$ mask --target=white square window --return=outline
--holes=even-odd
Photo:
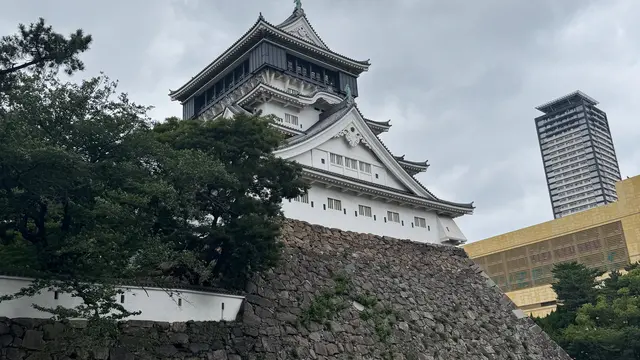
[[[424,218],[418,217],[414,217],[414,222],[415,226],[419,227],[426,228],[426,221]]]
[[[304,194],[299,196],[295,198],[294,197],[294,201],[305,203],[309,203],[309,201],[308,194],[306,193]]]
[[[371,164],[366,163],[364,162],[360,162],[359,164],[359,168],[361,172],[369,174],[371,174]]]
[[[287,113],[285,113],[285,123],[289,123],[293,125],[298,125],[298,117],[294,115]]]
[[[372,212],[371,207],[362,205],[359,205],[359,215],[368,217],[372,217]]]
[[[390,211],[387,212],[387,217],[388,221],[399,223],[400,222],[399,213]]]
[[[328,198],[327,208],[335,210],[340,211],[342,210],[341,201],[336,199],[330,198]]]
[[[334,164],[342,166],[343,164],[343,156],[342,156],[335,154],[331,153],[333,154],[330,154],[330,161],[333,165]]]
[[[346,167],[351,168],[349,169],[357,170],[358,168],[358,161],[350,158],[346,158],[345,156],[345,163]]]

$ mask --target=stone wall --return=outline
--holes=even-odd
[[[65,359],[69,358],[122,359],[348,359],[396,359],[419,360],[482,359],[570,359],[567,355],[513,305],[465,254],[462,249],[339,231],[289,220],[284,228],[283,241],[285,245],[281,266],[256,278],[247,288],[247,300],[236,323],[193,322],[172,324],[137,322],[121,324],[122,334],[116,342],[86,345],[81,341],[82,323],[62,324],[23,319],[0,319],[0,359]]]

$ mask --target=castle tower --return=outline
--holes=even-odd
[[[323,41],[311,25],[300,3],[296,0],[296,6],[291,16],[278,25],[266,21],[262,15],[246,33],[222,54],[181,87],[170,93],[171,99],[182,102],[184,119],[200,118],[213,119],[243,113],[252,114],[262,110],[262,115],[273,114],[278,119],[274,126],[288,137],[285,144],[275,152],[277,156],[300,163],[311,186],[307,194],[283,204],[284,216],[333,228],[410,239],[416,241],[457,245],[467,241],[453,219],[473,212],[473,203],[457,203],[439,199],[415,179],[415,175],[428,169],[427,161],[410,161],[401,156],[394,156],[378,136],[391,128],[390,121],[374,121],[363,116],[354,102],[358,95],[358,76],[369,69],[370,62],[355,60],[332,51]]]

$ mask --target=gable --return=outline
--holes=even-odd
[[[390,175],[388,178],[394,178],[403,188],[417,196],[433,200],[437,200],[400,166],[393,156],[384,146],[367,125],[355,106],[351,106],[346,113],[339,118],[326,124],[318,124],[320,129],[317,133],[311,131],[299,141],[292,141],[291,145],[274,151],[274,155],[287,159],[292,159],[314,149],[318,149],[333,138],[340,138],[351,148],[361,145],[371,150],[371,151]],[[325,159],[325,164],[329,164],[329,159]],[[323,121],[329,122],[329,118]]]
[[[324,49],[328,49],[328,48],[313,29],[307,20],[305,16],[300,16],[299,18],[290,24],[281,27],[280,29],[298,38],[311,43],[319,47]]]
[[[342,175],[389,187],[404,192],[411,192],[391,171],[390,172],[378,157],[368,147],[361,143],[351,147],[345,137],[341,136],[332,138],[324,143],[315,148],[296,156],[290,159],[301,164],[328,171]],[[332,163],[331,154],[342,156],[341,164]],[[349,167],[346,158],[356,161],[355,168]]]

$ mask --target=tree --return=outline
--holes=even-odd
[[[190,120],[180,121],[172,118],[154,128],[158,141],[180,152],[188,151],[217,159],[225,170],[200,179],[198,182],[173,182],[181,197],[194,199],[194,216],[189,223],[194,225],[187,230],[187,236],[179,237],[176,246],[197,253],[201,261],[211,265],[216,278],[226,286],[241,288],[250,275],[274,265],[280,252],[277,240],[282,219],[281,204],[282,200],[296,197],[304,193],[308,187],[301,177],[300,165],[275,157],[273,153],[284,139],[271,125],[273,118],[247,115],[239,115],[231,119],[221,119],[214,121]],[[174,274],[188,275],[189,281],[196,283],[210,283],[202,279],[187,267],[173,268]]]
[[[0,124],[0,265],[5,272],[17,272],[34,277],[38,281],[17,295],[30,295],[50,286],[84,299],[85,306],[74,309],[45,309],[61,317],[121,318],[132,314],[115,301],[117,281],[147,276],[158,262],[167,261],[171,252],[154,230],[156,208],[153,203],[158,198],[167,203],[175,200],[175,191],[152,173],[153,169],[144,162],[155,150],[145,115],[147,108],[131,103],[124,94],[114,100],[115,84],[102,77],[84,81],[79,85],[61,82],[52,73],[21,75],[9,93]]]
[[[596,278],[604,273],[596,269],[592,269],[576,262],[566,263],[556,264],[552,271],[555,280],[552,287],[557,296],[558,305],[556,311],[543,318],[535,318],[536,323],[552,338],[559,344],[564,347],[565,343],[563,332],[568,326],[574,322],[577,311],[582,305],[587,304],[595,303],[598,292]]]
[[[67,38],[60,34],[53,31],[52,27],[46,25],[44,19],[40,18],[37,23],[32,23],[28,27],[23,24],[19,24],[19,34],[10,35],[0,38],[0,94],[6,92],[16,80],[18,74],[28,69],[47,70],[57,71],[61,66],[65,72],[70,75],[79,70],[84,70],[84,65],[77,55],[89,49],[92,39],[91,35],[84,35],[83,30],[78,29]]]
[[[563,311],[574,313],[583,305],[588,303],[592,303],[596,302],[597,292],[596,286],[598,285],[596,278],[602,275],[604,271],[590,268],[576,262],[564,263],[555,265],[552,271],[555,281],[552,285],[552,287],[557,296],[557,300],[562,306]]]
[[[604,287],[595,304],[586,304],[579,309],[574,324],[569,325],[564,332],[567,351],[578,360],[630,360],[640,358],[640,268],[633,268],[628,274],[621,275],[616,272],[614,277],[604,283]]]
[[[618,271],[612,271],[607,279],[598,283],[595,279],[603,273],[597,270],[589,269],[582,265],[573,263],[556,265],[554,271],[557,281],[553,286],[560,300],[557,310],[546,317],[534,319],[545,331],[575,359],[582,360],[630,360],[640,358],[640,267],[636,263],[625,268],[629,273],[623,274]]]
[[[0,271],[34,277],[32,285],[17,293],[0,297],[0,301],[34,294],[48,288],[80,297],[84,304],[74,308],[41,309],[61,318],[80,317],[98,323],[103,319],[121,319],[134,314],[116,301],[119,283],[142,280],[166,287],[186,281],[205,285],[242,287],[248,277],[275,264],[280,254],[277,239],[282,219],[281,200],[301,195],[306,189],[300,166],[275,157],[271,152],[281,145],[282,137],[270,124],[273,119],[256,116],[244,116],[212,122],[195,120],[179,121],[175,117],[153,127],[146,114],[149,108],[132,103],[126,94],[116,95],[116,83],[103,76],[82,81],[79,85],[58,79],[60,66],[69,74],[84,68],[77,55],[86,49],[91,40],[79,31],[67,41],[41,22],[27,29],[21,25],[21,34],[3,38],[0,50],[2,91],[0,101]]]

